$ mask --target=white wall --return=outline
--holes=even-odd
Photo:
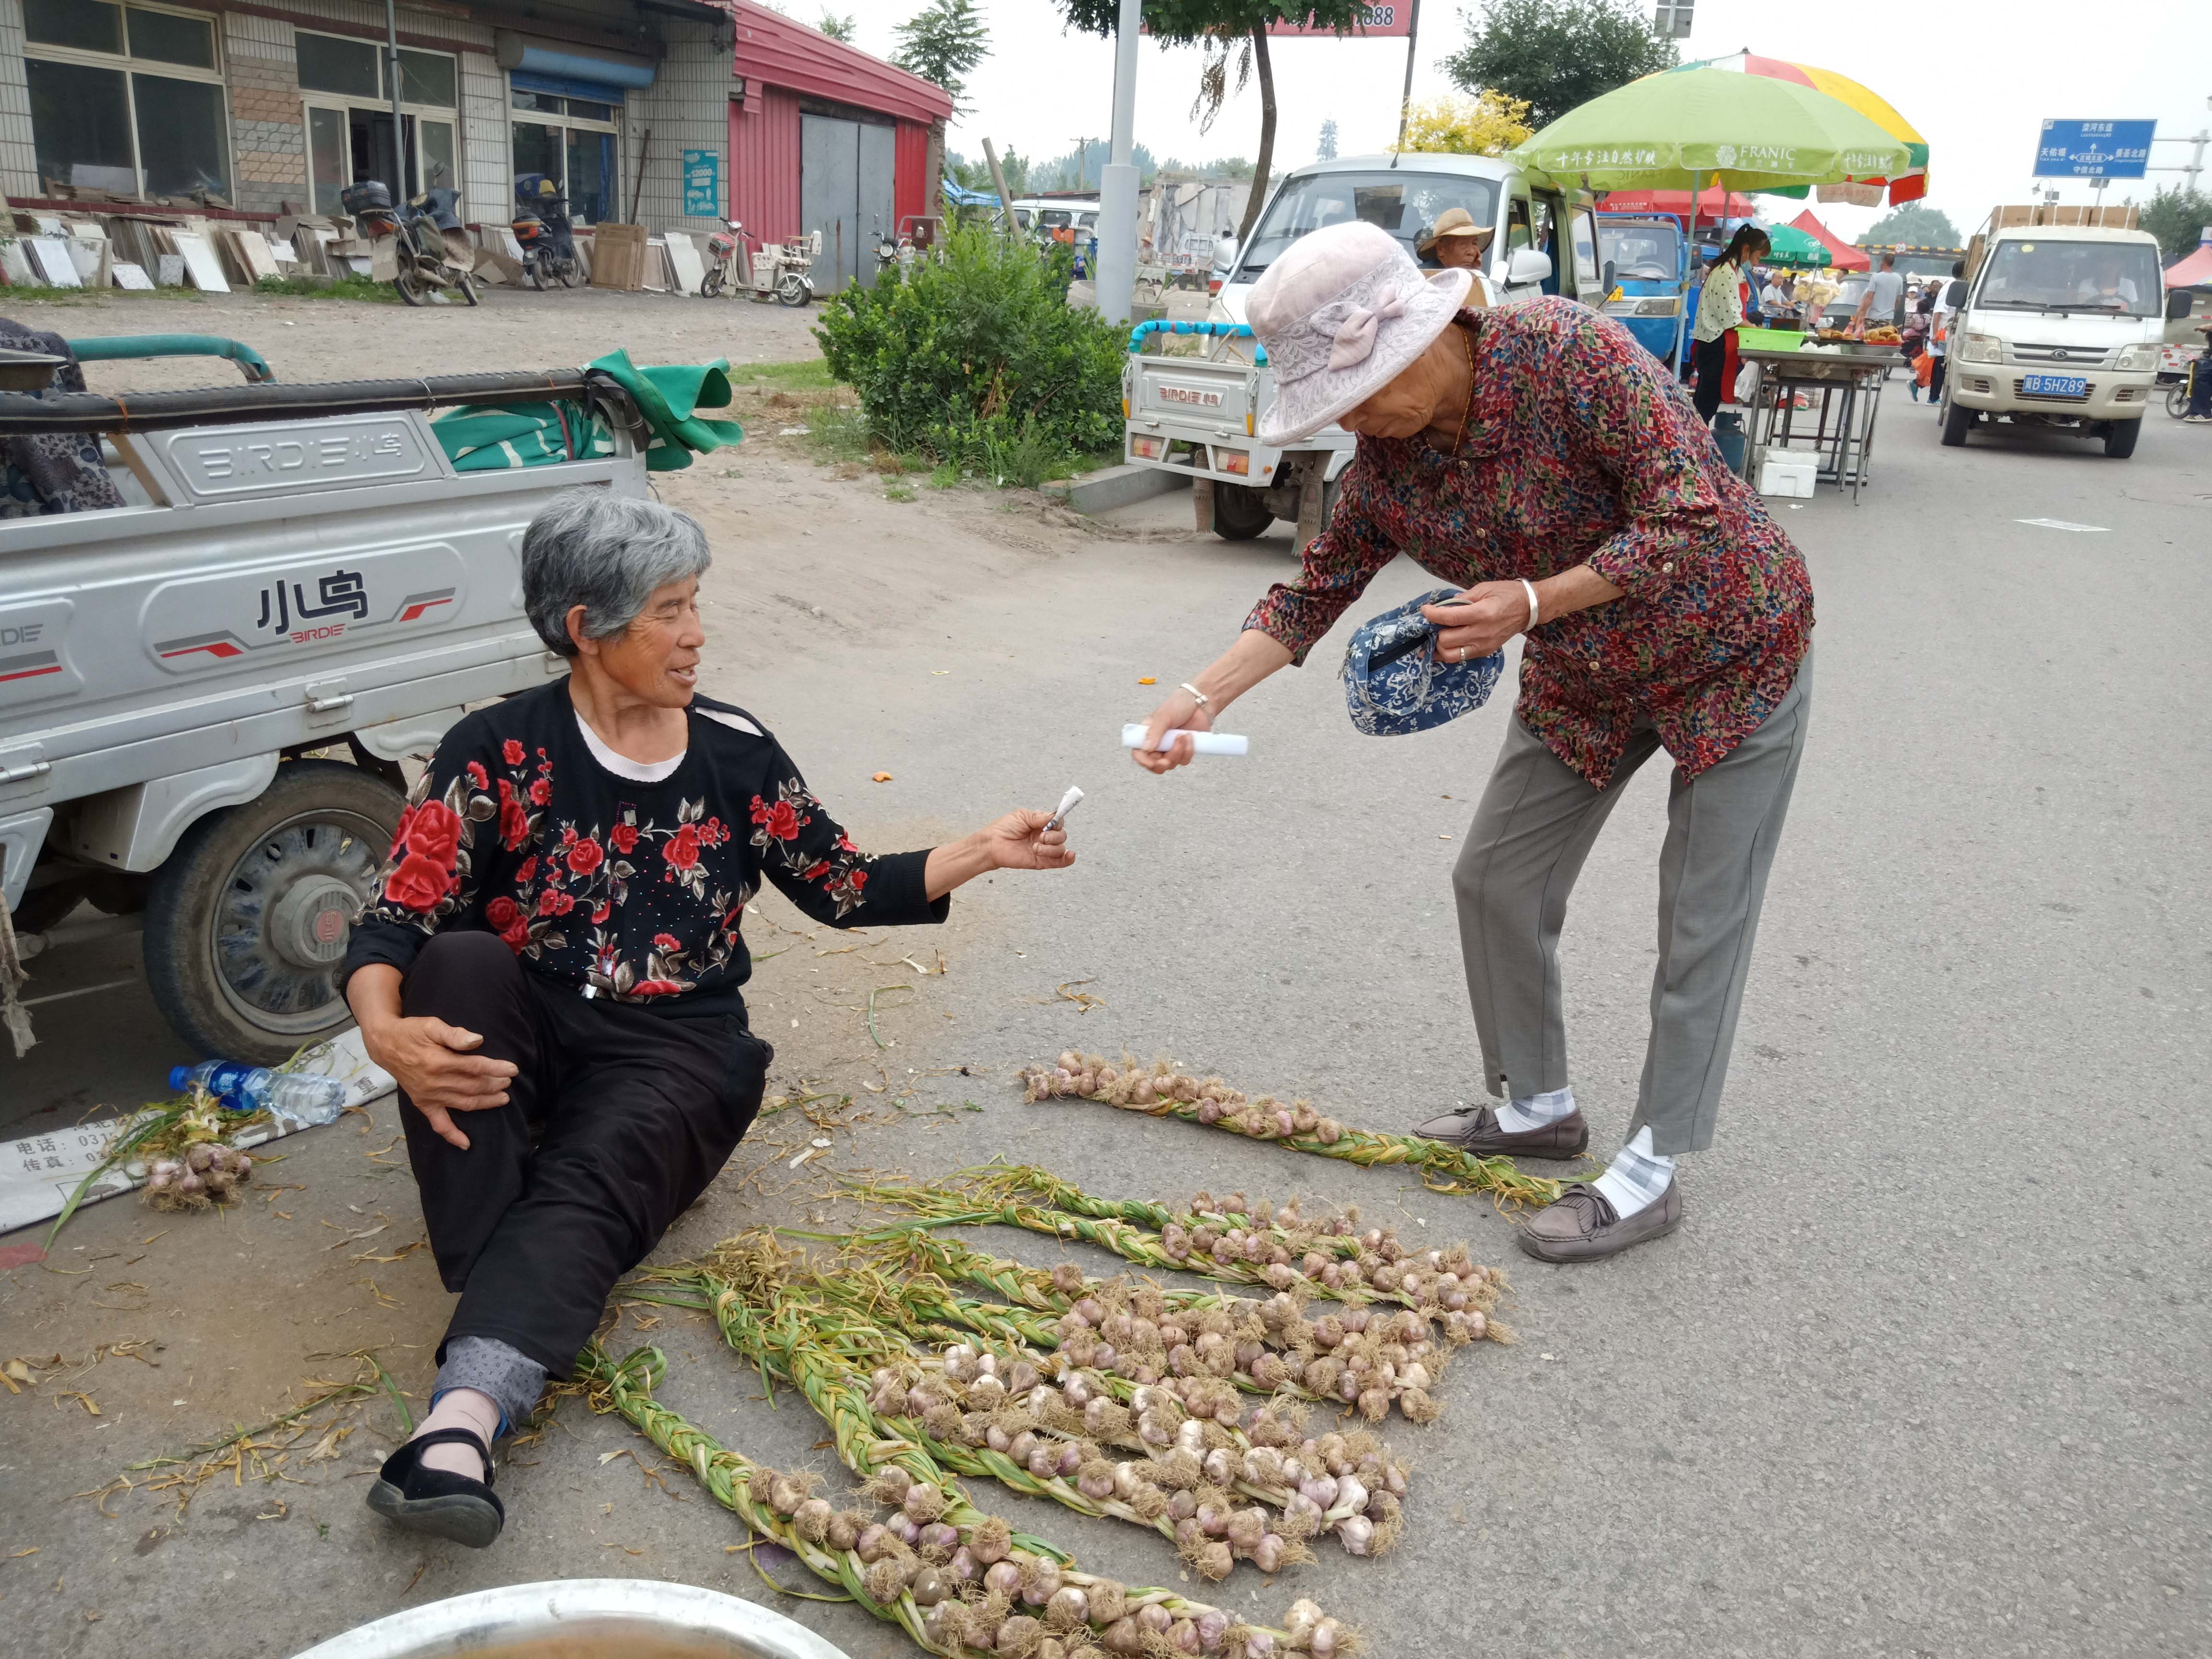
[[[730,45],[715,46],[713,27],[664,19],[670,55],[661,60],[653,87],[630,94],[625,104],[621,210],[630,213],[633,191],[638,194],[635,218],[653,230],[716,231],[725,228],[720,215],[688,218],[684,213],[683,150],[708,149],[719,157],[719,202],[727,204],[729,190],[728,103],[732,87],[732,50]],[[644,155],[642,189],[639,189],[639,157]]]

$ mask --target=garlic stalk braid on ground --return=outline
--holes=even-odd
[[[1218,1201],[1204,1191],[1195,1196],[1191,1212],[1176,1215],[1158,1204],[1097,1198],[1041,1169],[995,1164],[960,1173],[965,1188],[1000,1202],[1022,1191],[1039,1193],[1050,1208],[1160,1229],[1163,1247],[1186,1268],[1192,1255],[1224,1265],[1246,1261],[1260,1269],[1267,1283],[1279,1291],[1291,1289],[1302,1279],[1350,1301],[1363,1286],[1410,1304],[1452,1311],[1492,1306],[1503,1275],[1472,1262],[1464,1242],[1443,1249],[1407,1249],[1391,1225],[1357,1231],[1356,1208],[1310,1224],[1299,1214],[1296,1200],[1271,1212],[1264,1200],[1250,1206],[1242,1192]]]
[[[1215,1078],[1199,1079],[1161,1061],[1148,1068],[1127,1060],[1117,1063],[1069,1051],[1054,1066],[1033,1067],[1021,1075],[1028,1100],[1079,1097],[1158,1116],[1170,1115],[1290,1146],[1294,1150],[1368,1165],[1407,1164],[1417,1168],[1430,1189],[1447,1193],[1490,1192],[1500,1205],[1546,1205],[1558,1199],[1561,1182],[1522,1173],[1508,1158],[1480,1158],[1425,1138],[1358,1130],[1319,1114],[1304,1102],[1283,1103],[1267,1096],[1249,1097]]]
[[[1195,1292],[1164,1291],[1149,1282],[1089,1280],[1070,1262],[1047,1272],[975,1253],[918,1229],[902,1240],[848,1246],[836,1273],[823,1275],[823,1293],[841,1299],[857,1295],[911,1334],[935,1336],[933,1322],[1055,1352],[1073,1368],[1092,1370],[1120,1399],[1134,1385],[1159,1383],[1181,1389],[1212,1376],[1245,1390],[1358,1407],[1370,1421],[1379,1421],[1394,1402],[1413,1422],[1431,1422],[1442,1410],[1427,1392],[1443,1375],[1448,1349],[1437,1347],[1428,1317],[1416,1310],[1352,1308],[1309,1324],[1295,1296],[1280,1292],[1263,1302]],[[954,1297],[932,1269],[969,1274],[1034,1305],[1042,1303],[1067,1310],[1046,1329],[1029,1310]],[[1510,1343],[1512,1332],[1478,1309],[1440,1315],[1445,1344],[1455,1346],[1482,1337]],[[872,1249],[888,1255],[884,1273],[865,1254]],[[1495,1285],[1480,1287],[1494,1299]]]
[[[1109,1379],[1068,1370],[1064,1389],[1047,1380],[1044,1360],[1016,1349],[1000,1355],[961,1343],[939,1355],[907,1352],[867,1375],[866,1408],[878,1441],[908,1437],[956,1473],[994,1478],[1023,1494],[1048,1497],[1082,1513],[1109,1515],[1160,1532],[1201,1575],[1218,1580],[1244,1559],[1270,1575],[1310,1556],[1303,1540],[1325,1530],[1352,1554],[1382,1554],[1400,1534],[1407,1474],[1385,1447],[1361,1431],[1302,1440],[1297,1419],[1282,1405],[1252,1410],[1249,1436],[1237,1393],[1216,1379],[1184,1379],[1181,1395],[1170,1386],[1109,1389]],[[824,1364],[789,1352],[802,1323],[817,1322],[842,1334],[849,1349],[888,1353],[900,1346],[888,1334],[857,1325],[853,1316],[794,1296],[771,1309],[728,1306],[744,1294],[726,1285],[716,1291],[716,1310],[733,1345],[763,1348],[775,1368],[796,1378],[802,1365]],[[1103,1439],[1143,1451],[1141,1461],[1109,1462],[1098,1443]],[[859,1386],[861,1367],[843,1361],[848,1382]],[[1264,1506],[1235,1509],[1237,1492]]]
[[[1226,1491],[1205,1491],[1180,1505],[1135,1465],[1109,1465],[1097,1447],[1029,1428],[1030,1413],[1008,1403],[1001,1383],[991,1410],[963,1414],[941,1389],[929,1392],[925,1403],[910,1401],[890,1364],[878,1368],[874,1399],[860,1370],[809,1336],[808,1325],[817,1316],[845,1332],[851,1349],[882,1352],[897,1346],[880,1332],[856,1328],[849,1315],[780,1300],[769,1318],[736,1286],[701,1273],[717,1323],[734,1350],[786,1374],[830,1425],[841,1461],[870,1482],[871,1494],[902,1506],[897,1536],[909,1547],[949,1553],[947,1571],[959,1584],[988,1576],[988,1558],[957,1548],[953,1535],[974,1514],[967,1498],[945,1472],[945,1466],[994,1478],[1024,1494],[1049,1497],[1081,1513],[1111,1516],[1160,1531],[1190,1565],[1212,1580],[1226,1577],[1241,1554],[1269,1573],[1309,1555],[1301,1539],[1323,1519],[1352,1553],[1374,1553],[1390,1546],[1402,1524],[1396,1495],[1381,1489],[1392,1475],[1402,1492],[1403,1473],[1370,1460],[1376,1488],[1352,1480],[1321,1486],[1304,1500],[1314,1519],[1273,1531],[1263,1510],[1232,1510]],[[1030,1607],[1048,1607],[1055,1585],[1040,1572],[1025,1576],[1018,1592]],[[984,1423],[994,1415],[1019,1430],[995,1446]],[[919,1413],[909,1436],[886,1421],[894,1407],[911,1417]],[[747,1287],[753,1296],[775,1299],[782,1288],[757,1279]],[[1050,1389],[1062,1428],[1081,1421]],[[1026,1394],[1043,1386],[1025,1358],[1009,1366],[1030,1365]],[[1186,1486],[1199,1486],[1205,1478],[1193,1458]],[[1032,1409],[1043,1417],[1052,1407],[1039,1400]],[[1282,1459],[1259,1466],[1279,1474]],[[1343,1453],[1365,1449],[1339,1439]]]
[[[617,1364],[594,1341],[576,1364],[594,1410],[617,1413],[661,1449],[691,1470],[703,1487],[757,1534],[783,1545],[813,1574],[843,1590],[873,1617],[898,1625],[924,1650],[954,1659],[1001,1654],[1011,1659],[1096,1659],[1097,1654],[1197,1653],[1237,1659],[1271,1659],[1287,1650],[1325,1659],[1352,1651],[1351,1633],[1306,1601],[1294,1604],[1283,1630],[1249,1626],[1225,1612],[1158,1589],[1135,1589],[1074,1570],[1063,1553],[1016,1534],[1001,1518],[984,1516],[958,1532],[957,1551],[993,1556],[992,1567],[1006,1567],[996,1583],[954,1584],[947,1565],[908,1550],[865,1511],[838,1511],[810,1492],[813,1477],[781,1475],[740,1456],[650,1397],[665,1367],[659,1350],[641,1349]],[[1014,1612],[1023,1587],[1048,1575],[1058,1580],[1040,1618]]]

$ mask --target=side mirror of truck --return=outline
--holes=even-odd
[[[1604,262],[1601,272],[1599,298],[1600,304],[1613,294],[1617,283],[1617,261],[1608,259]]]
[[[1522,247],[1513,250],[1508,263],[1506,280],[1510,286],[1534,286],[1551,277],[1553,264],[1548,255],[1535,248]]]
[[[1949,283],[1946,295],[1946,304],[1954,311],[1965,305],[1968,284],[1964,279],[1954,279]]]
[[[2164,316],[2168,322],[2187,320],[2191,314],[2192,294],[2188,289],[2178,289],[2166,294]]]

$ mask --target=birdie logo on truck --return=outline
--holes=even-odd
[[[463,603],[463,566],[454,549],[441,545],[350,556],[253,574],[212,578],[167,586],[156,592],[145,614],[168,625],[163,635],[149,640],[152,654],[167,667],[187,669],[275,648],[327,647],[363,632],[454,616]]]

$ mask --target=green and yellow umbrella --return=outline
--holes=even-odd
[[[1906,147],[1909,161],[1904,170],[1881,177],[1853,180],[1872,186],[1887,186],[1892,205],[1922,198],[1927,192],[1928,143],[1893,106],[1863,84],[1829,70],[1765,57],[1745,51],[1684,68],[1704,68],[1777,80],[1804,86],[1846,105]]]

